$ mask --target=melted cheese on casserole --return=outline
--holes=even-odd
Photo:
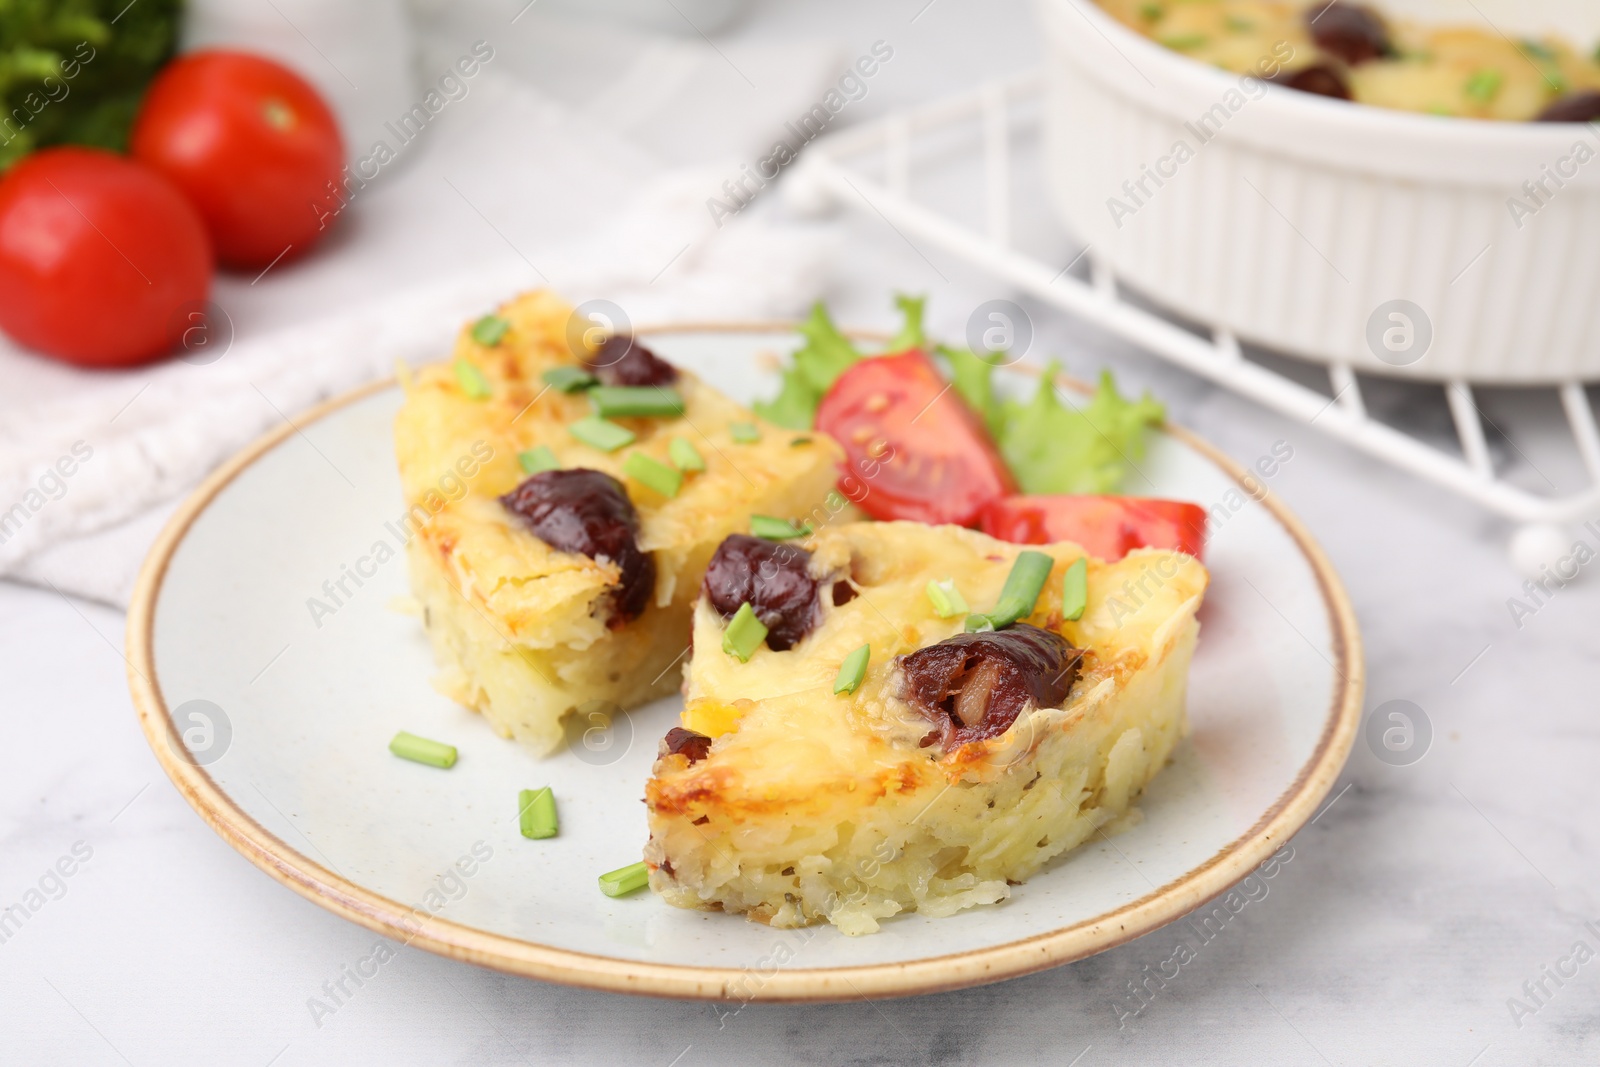
[[[1399,19],[1386,19],[1397,55],[1364,62],[1347,70],[1354,101],[1388,108],[1476,118],[1523,121],[1532,119],[1550,103],[1571,90],[1600,89],[1600,63],[1560,38],[1514,41],[1490,26],[1426,26]],[[1322,8],[1327,0],[1155,0],[1097,0],[1108,13],[1132,29],[1201,62],[1236,73],[1261,76],[1262,62],[1277,58],[1286,70],[1295,71],[1325,60],[1306,31],[1306,15]]]
[[[1182,734],[1184,683],[1207,575],[1200,563],[1180,553],[1144,550],[1115,563],[1088,559],[1088,608],[1076,622],[1060,619],[1062,580],[1067,566],[1085,554],[1076,545],[1030,546],[1053,555],[1056,564],[1028,623],[1055,629],[1087,653],[1080,677],[1062,708],[1029,710],[1002,736],[948,752],[921,744],[934,725],[904,702],[895,657],[961,632],[964,618],[939,619],[924,590],[929,580],[953,580],[975,612],[992,608],[1020,547],[967,530],[907,523],[861,523],[821,529],[810,541],[813,574],[823,580],[822,623],[789,652],[758,649],[746,664],[720,651],[723,621],[704,601],[696,609],[694,651],[686,688],[685,726],[715,736],[708,758],[691,765],[684,756],[662,757],[647,791],[653,837],[645,855],[657,868],[651,884],[675,905],[720,907],[784,925],[827,919],[851,933],[871,932],[885,915],[913,908],[935,915],[1004,898],[1008,880],[1019,880],[1124,812]],[[864,642],[873,648],[866,679],[852,696],[831,690],[842,658]],[[849,576],[860,595],[834,607],[826,583]]]
[[[464,327],[452,361],[423,368],[410,381],[395,426],[395,447],[413,535],[408,546],[414,590],[421,601],[441,671],[437,685],[451,698],[484,712],[499,731],[547,752],[562,741],[561,718],[578,706],[628,707],[677,688],[692,608],[706,563],[727,534],[747,529],[751,513],[789,517],[828,512],[840,448],[823,434],[800,435],[762,421],[688,372],[679,372],[686,413],[680,418],[618,418],[638,439],[615,452],[602,452],[573,437],[567,426],[592,412],[587,398],[547,387],[542,372],[580,363],[568,340],[572,307],[546,291],[524,294],[496,311],[511,326],[498,345],[480,345]],[[563,466],[601,470],[621,480],[640,518],[639,545],[657,561],[657,587],[644,615],[616,629],[607,628],[607,599],[619,575],[615,564],[550,548],[497,500],[525,479],[517,454],[539,446],[549,447]],[[668,450],[674,436],[690,441],[705,460],[705,471],[687,473],[678,494],[670,499],[625,475],[622,465],[637,452],[671,465]],[[469,396],[457,375],[458,361],[474,367],[490,385],[487,399]],[[755,424],[761,440],[748,443],[732,439],[733,423]]]

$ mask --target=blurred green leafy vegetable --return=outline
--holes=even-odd
[[[0,169],[5,169],[36,148],[59,144],[83,144],[121,151],[126,148],[129,130],[145,90],[157,70],[175,51],[182,5],[180,0],[0,0]]]

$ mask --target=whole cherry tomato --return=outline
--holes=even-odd
[[[993,502],[984,509],[979,522],[980,530],[1001,540],[1027,544],[1046,544],[1064,541],[1076,542],[1093,555],[1111,562],[1122,558],[1131,550],[1147,547],[1178,550],[1200,559],[1204,549],[1207,514],[1203,508],[1193,503],[1161,499],[1112,496],[1016,496]]]
[[[131,154],[168,176],[197,206],[223,265],[243,269],[261,269],[281,258],[287,260],[308,251],[326,229],[334,202],[330,188],[340,186],[344,149],[336,118],[314,88],[297,74],[277,62],[242,52],[204,50],[181,56],[166,67],[149,87],[131,135]]]
[[[79,365],[106,367],[127,366],[155,359],[172,350],[189,319],[206,298],[213,264],[206,233],[196,210],[164,177],[135,162],[99,149],[64,147],[36,151],[0,178],[0,328],[21,344]]]
[[[819,402],[815,428],[837,439],[850,463],[840,486],[872,518],[971,525],[985,505],[1015,490],[1011,475],[978,417],[948,385],[924,352],[913,349],[901,353],[863,359],[842,373]],[[855,482],[865,483],[866,493],[857,499]]]

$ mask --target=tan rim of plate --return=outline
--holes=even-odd
[[[1305,824],[1339,775],[1357,733],[1364,685],[1364,664],[1354,611],[1330,562],[1302,524],[1235,461],[1186,430],[1168,425],[1166,431],[1216,464],[1287,529],[1316,575],[1329,613],[1340,689],[1334,694],[1318,745],[1291,785],[1249,830],[1202,865],[1137,900],[1095,918],[1030,938],[965,952],[897,963],[831,968],[754,970],[635,962],[550,947],[490,933],[438,918],[377,894],[330,871],[266,830],[217,787],[205,770],[181,757],[177,730],[160,689],[153,654],[153,621],[168,563],[194,521],[243,470],[302,427],[394,384],[384,380],[322,403],[299,420],[269,431],[220,467],[181,505],[159,536],[143,564],[129,610],[126,642],[131,693],[148,744],[183,797],[226,842],[279,882],[330,911],[374,931],[443,956],[547,981],[623,993],[692,999],[783,1002],[849,1000],[937,992],[991,982],[1043,970],[1115,947],[1186,915],[1238,882]],[[732,332],[793,332],[795,323],[678,324],[637,333]]]

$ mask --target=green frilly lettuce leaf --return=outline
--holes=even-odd
[[[1093,396],[1083,404],[1062,396],[1053,385],[1059,366],[1051,363],[1032,398],[1026,401],[1001,400],[994,388],[995,357],[943,346],[935,350],[947,366],[952,387],[985,424],[1024,494],[1100,494],[1118,492],[1130,468],[1143,456],[1146,428],[1161,424],[1165,409],[1147,393],[1136,401],[1120,395],[1111,372],[1103,371]],[[820,400],[839,375],[864,356],[835,326],[820,302],[800,329],[805,341],[783,372],[782,388],[775,400],[754,405],[758,415],[779,425],[798,430],[811,429]],[[903,315],[903,326],[883,353],[928,347],[923,324],[925,298],[896,295],[896,303]]]

